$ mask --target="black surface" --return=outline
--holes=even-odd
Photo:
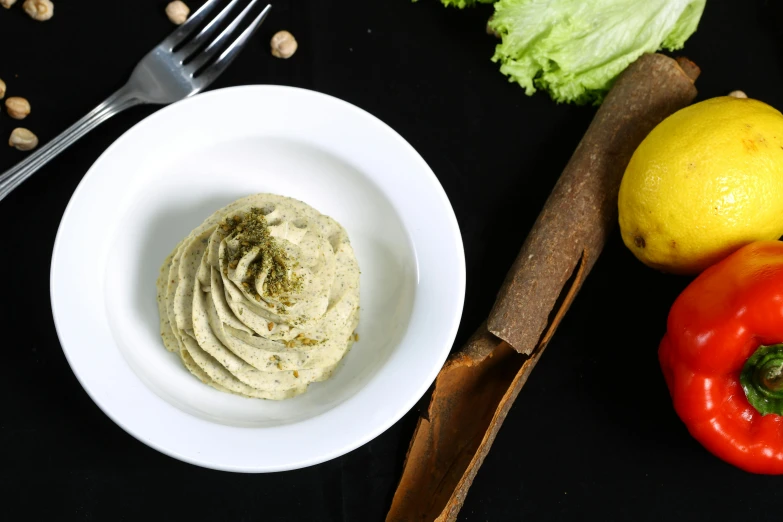
[[[73,376],[60,349],[49,310],[48,277],[51,250],[59,220],[73,190],[94,160],[121,134],[156,108],[136,108],[111,120],[76,144],[0,203],[3,240],[0,249],[2,378],[0,382],[0,518],[29,521],[50,516],[87,520],[313,520],[359,522],[381,521],[389,505],[418,412],[412,411],[377,439],[341,458],[308,469],[267,475],[239,475],[196,468],[158,453],[125,433],[96,408]],[[259,83],[294,85],[338,96],[378,116],[410,141],[434,170],[450,198],[462,230],[467,259],[468,287],[459,345],[487,315],[502,280],[537,213],[593,115],[594,108],[554,105],[545,94],[527,98],[518,86],[507,83],[489,60],[495,42],[483,32],[491,6],[466,11],[446,10],[433,0],[278,1],[266,25],[215,87]],[[633,520],[780,520],[781,478],[748,475],[711,456],[692,440],[672,410],[655,355],[670,303],[689,280],[655,273],[634,260],[615,233],[568,315],[511,412],[471,490],[459,519],[465,522],[580,519]],[[42,24],[28,19],[19,8],[0,10],[0,76],[8,85],[8,95],[24,95],[32,102],[33,114],[23,123],[46,141],[76,120],[123,83],[137,60],[173,28],[162,14],[166,1],[117,2],[81,0],[58,2],[54,19]],[[698,84],[701,99],[738,89],[782,109],[781,52],[783,12],[777,1],[710,1],[698,31],[683,52],[703,68]],[[271,58],[268,40],[278,29],[291,30],[301,46],[288,62]],[[3,145],[15,123],[3,113],[0,117],[0,172],[25,156]]]

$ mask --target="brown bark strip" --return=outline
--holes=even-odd
[[[485,329],[487,325],[483,324],[463,348],[448,361],[437,377],[429,408],[428,418],[420,418],[406,458],[404,480],[400,482],[387,521],[436,520],[454,492],[454,485],[464,479],[464,472],[470,465],[484,441],[489,426],[498,414],[494,406],[500,403],[508,391],[526,357],[519,355],[506,343],[499,340]],[[406,508],[415,506],[414,512]]]
[[[593,253],[587,261],[586,272],[590,271],[616,222],[618,189],[623,173],[635,149],[652,128],[670,114],[690,103],[697,93],[693,84],[698,68],[686,59],[686,72],[675,60],[659,54],[648,54],[642,56],[623,73],[601,106],[554,188],[524,244],[501,289],[488,321],[488,330],[510,344],[520,353],[531,354],[548,325],[548,318],[563,287],[584,251]]]
[[[616,200],[620,179],[633,151],[650,130],[667,116],[691,102],[697,93],[693,84],[699,72],[698,67],[686,59],[673,60],[660,54],[642,56],[623,73],[602,105],[559,180],[528,237],[504,284],[489,320],[490,331],[484,323],[463,348],[451,357],[437,377],[427,416],[420,418],[408,451],[402,477],[386,518],[386,522],[454,522],[470,486],[510,408],[596,260],[616,219]]]

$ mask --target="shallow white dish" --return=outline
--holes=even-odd
[[[162,109],[129,130],[96,161],[75,192],[63,216],[54,247],[51,272],[51,306],[62,347],[74,373],[91,398],[114,421],[137,439],[168,455],[203,467],[242,472],[268,472],[299,468],[335,458],[375,438],[405,414],[427,390],[445,360],[456,334],[464,300],[465,280],[464,254],[458,226],[448,199],[428,166],[408,143],[378,119],[346,102],[315,92],[279,86],[249,86],[212,91]],[[330,380],[312,385],[304,395],[281,402],[247,399],[219,392],[201,383],[161,344],[154,286],[160,265],[176,243],[214,211],[243,195],[267,192],[298,198],[337,220],[347,229],[362,270],[360,339]]]

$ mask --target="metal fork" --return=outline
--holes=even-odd
[[[252,11],[258,0],[253,0],[216,36],[220,24],[226,21],[239,0],[232,0],[196,34],[196,29],[204,23],[221,0],[209,0],[183,24],[144,57],[137,65],[127,83],[88,114],[27,158],[0,176],[0,201],[20,184],[70,145],[106,120],[124,110],[140,104],[169,104],[199,93],[215,81],[235,58],[244,45],[265,19],[272,7],[268,4],[245,29],[235,37],[239,26]]]

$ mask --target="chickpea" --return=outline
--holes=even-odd
[[[37,136],[27,129],[23,128],[15,128],[12,132],[9,139],[9,146],[13,147],[21,151],[28,151],[34,149],[38,144],[38,140]]]
[[[177,25],[183,24],[187,19],[190,13],[190,10],[186,4],[179,0],[170,2],[167,6],[165,10],[168,17],[171,22]]]
[[[0,0],[0,6],[4,7],[4,8],[8,9],[15,4],[17,0]]]
[[[296,51],[298,47],[298,44],[293,35],[287,31],[278,31],[272,38],[270,43],[272,55],[276,57],[286,59],[291,57]]]
[[[5,82],[1,79],[0,80],[0,99],[3,99],[5,95],[6,91],[6,86]]]
[[[736,90],[731,92],[728,96],[743,99],[748,97],[745,92],[738,90]]]
[[[24,0],[23,7],[24,11],[33,19],[39,21],[45,21],[51,19],[53,15],[54,6],[51,0]]]
[[[14,119],[21,120],[30,114],[31,110],[30,103],[25,98],[19,97],[9,97],[5,103],[7,111],[10,117]]]

